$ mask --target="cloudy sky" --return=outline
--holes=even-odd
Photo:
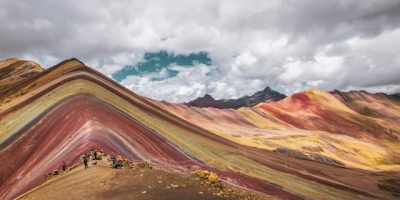
[[[400,92],[400,1],[396,0],[300,0],[253,0],[219,0],[146,1],[53,0],[34,1],[30,0],[0,0],[0,59],[12,57],[34,60],[46,68],[68,58],[75,57],[118,81],[125,86],[142,95],[156,99],[177,102],[187,101],[207,93],[217,98],[232,98],[253,93],[268,86],[288,95],[308,88],[327,90],[339,89],[344,90],[364,89],[373,92]]]

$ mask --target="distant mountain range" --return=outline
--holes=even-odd
[[[196,99],[185,104],[191,107],[202,107],[225,108],[230,108],[237,109],[241,107],[251,107],[256,105],[262,102],[269,101],[278,101],[286,97],[287,96],[271,89],[270,87],[266,87],[266,88],[262,90],[257,92],[250,96],[246,96],[235,99],[225,99],[215,100],[211,95],[207,94],[204,96]]]
[[[392,97],[398,100],[400,100],[400,93],[396,93],[396,94],[389,95]]]

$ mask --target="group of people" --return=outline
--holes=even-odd
[[[99,151],[95,150],[97,149],[92,148],[89,153],[85,152],[81,157],[81,159],[84,165],[85,169],[89,168],[88,164],[90,160],[91,159],[95,161],[93,164],[97,164],[97,160],[101,160],[104,155],[103,150]],[[59,169],[57,169],[53,171],[49,173],[48,172],[48,176],[53,176],[58,175],[60,174]],[[65,161],[63,161],[61,166],[61,170],[64,172],[67,171],[68,167]],[[116,164],[117,167],[118,163],[118,162],[114,161],[113,163]]]
[[[121,168],[123,165],[123,163],[121,159],[119,159],[115,156],[110,156],[110,158],[108,160],[113,168]]]
[[[60,171],[59,173],[59,169],[55,169],[54,171],[47,174],[47,176],[54,176],[59,175]],[[64,160],[63,163],[61,166],[62,171],[65,172],[67,170],[67,166]]]
[[[89,167],[88,164],[88,163],[91,157],[93,161],[94,160],[101,160],[103,155],[104,155],[102,150],[99,152],[95,149],[92,148],[90,152],[91,153],[86,153],[86,151],[82,157],[82,159],[85,169]],[[92,164],[94,164],[98,163],[96,162],[94,163]]]
[[[102,157],[106,155],[103,152],[103,150],[97,151],[96,149],[92,148],[89,153],[87,152],[84,153],[81,157],[82,163],[83,161],[84,167],[85,169],[89,168],[89,161],[91,160],[96,161],[92,163],[93,165],[97,164],[97,160],[102,160]],[[110,156],[107,161],[108,161],[113,168],[119,168],[123,166],[123,163],[121,159],[119,159],[115,156]],[[68,167],[67,166],[67,165],[64,160],[61,166],[62,171],[66,171]],[[48,174],[51,175],[57,175],[59,174],[58,170],[56,170],[53,172]]]

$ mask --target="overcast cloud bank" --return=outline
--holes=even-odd
[[[153,98],[177,102],[187,101],[207,93],[217,98],[231,98],[253,93],[268,85],[287,95],[310,87],[325,90],[339,89],[344,90],[363,89],[373,92],[400,92],[400,1],[392,0],[341,1],[336,0],[328,1],[311,0],[299,1],[187,1],[136,1],[54,0],[35,1],[23,0],[19,1],[4,0],[0,2],[0,54],[1,58],[16,57],[34,60],[47,67],[51,66],[67,58],[76,57],[110,77],[127,66],[131,66],[143,61],[145,53],[163,50],[171,53],[185,55],[198,52],[207,52],[212,65],[197,64],[189,67],[171,64],[168,68],[172,68],[179,73],[173,76],[165,76],[166,69],[140,75],[127,76],[121,83],[139,94]]]

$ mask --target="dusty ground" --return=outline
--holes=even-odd
[[[150,199],[154,200],[159,199],[189,199],[193,200],[200,199],[275,199],[272,197],[257,193],[253,193],[224,184],[211,184],[204,180],[193,175],[185,175],[148,167],[140,167],[116,169],[110,168],[104,161],[100,161],[95,165],[91,165],[87,170],[81,165],[68,172],[53,177],[40,186],[21,196],[16,199],[144,199]]]

